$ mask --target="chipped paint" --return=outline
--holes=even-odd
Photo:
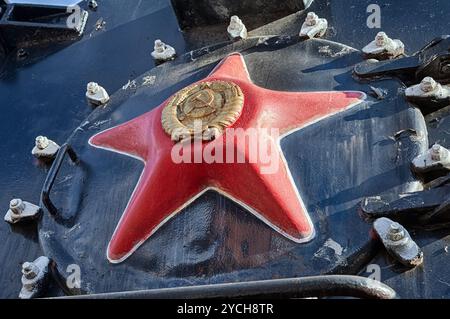
[[[143,79],[142,87],[143,86],[149,86],[154,85],[154,84],[156,80],[156,76],[145,76]]]
[[[319,258],[331,261],[332,257],[339,259],[345,251],[346,249],[344,248],[337,242],[331,238],[328,238],[324,244],[314,255],[315,258]],[[330,256],[329,251],[330,253],[330,249],[334,252],[334,256]]]
[[[338,243],[332,239],[330,238],[325,242],[324,247],[326,247],[330,248],[334,251],[336,255],[341,256],[344,251],[344,248]]]
[[[134,79],[133,81],[129,80],[122,88],[123,90],[132,89],[136,89],[137,85],[136,81]]]

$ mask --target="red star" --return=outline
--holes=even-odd
[[[145,163],[144,170],[109,244],[107,254],[108,259],[114,263],[120,263],[128,257],[166,222],[206,191],[212,189],[217,191],[238,203],[267,224],[290,239],[299,242],[306,242],[314,238],[314,228],[297,190],[279,145],[279,140],[274,140],[267,134],[259,139],[270,144],[273,158],[279,159],[280,166],[274,174],[261,174],[262,163],[216,163],[190,163],[175,164],[171,157],[171,152],[174,145],[170,137],[163,129],[161,122],[161,113],[168,100],[155,109],[131,121],[95,135],[89,141],[91,145],[140,159]],[[240,86],[244,94],[245,101],[241,116],[232,127],[237,128],[278,128],[282,137],[287,135],[323,118],[342,111],[360,102],[364,93],[356,92],[310,92],[306,93],[273,91],[256,86],[250,79],[244,60],[240,54],[233,54],[224,59],[208,77],[200,82],[219,80],[230,81]],[[226,133],[216,140],[199,144],[203,148],[212,143],[227,144]],[[249,149],[232,143],[235,150],[249,156]]]

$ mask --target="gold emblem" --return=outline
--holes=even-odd
[[[195,84],[187,87],[176,94],[167,104],[162,113],[162,125],[166,133],[170,135],[173,141],[177,142],[181,140],[192,139],[197,134],[201,133],[203,140],[212,140],[221,135],[226,128],[234,124],[241,114],[244,103],[244,96],[242,91],[239,86],[231,82],[223,81],[212,81]]]

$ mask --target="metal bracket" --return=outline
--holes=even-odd
[[[19,223],[38,219],[41,214],[41,208],[31,203],[23,201],[20,198],[11,200],[9,209],[6,214],[4,218],[5,221],[13,225]]]
[[[446,85],[442,85],[434,80],[432,77],[426,77],[418,84],[408,87],[405,92],[405,97],[409,102],[418,106],[425,115],[432,113],[440,109],[450,105],[450,86]]]
[[[416,243],[412,239],[407,230],[401,225],[387,218],[379,218],[374,223],[374,229],[380,239],[387,250],[394,258],[407,267],[415,267],[423,263],[423,253]]]
[[[0,12],[0,32],[6,40],[6,44],[11,48],[15,48],[23,46],[28,47],[37,43],[56,42],[78,39],[84,31],[88,16],[88,12],[77,6],[72,7],[49,4],[35,4],[9,3],[2,7],[2,15]],[[75,18],[74,14],[80,16]]]
[[[434,144],[427,152],[418,156],[412,161],[411,165],[411,169],[417,178],[426,183],[430,182],[438,178],[448,175],[450,172],[450,151],[438,144]]]
[[[70,145],[66,143],[66,144],[62,145],[58,152],[54,162],[51,168],[45,181],[41,196],[41,201],[47,210],[53,215],[57,214],[57,209],[50,199],[50,194],[54,183],[62,165],[65,158],[66,154],[68,154],[72,162],[79,165],[79,161],[78,157]]]
[[[355,66],[354,71],[357,76],[364,79],[376,78],[388,76],[396,76],[407,82],[416,83],[428,76],[443,84],[450,84],[450,36],[444,36],[435,39],[418,52],[412,56],[398,59],[385,61],[369,60],[361,63]]]
[[[441,179],[440,182],[430,186],[431,188],[418,192],[406,194],[369,197],[363,200],[361,204],[361,209],[364,216],[371,219],[385,217],[407,224],[433,229],[442,228],[447,227],[450,223],[450,196],[450,178],[445,179]]]
[[[51,260],[44,256],[42,256],[32,262],[25,262],[22,266],[22,288],[19,295],[19,299],[30,299],[42,296],[46,289],[49,281],[50,275]]]

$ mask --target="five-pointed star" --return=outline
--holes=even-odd
[[[306,93],[273,91],[259,87],[252,83],[242,56],[238,54],[232,54],[223,60],[208,77],[199,82],[220,80],[233,82],[239,86],[244,94],[244,106],[240,118],[234,123],[233,128],[278,128],[281,136],[275,141],[270,135],[262,136],[260,140],[272,145],[267,149],[273,151],[272,158],[278,159],[280,163],[276,172],[269,174],[262,174],[261,161],[242,163],[191,163],[175,164],[170,155],[175,143],[163,129],[161,122],[161,113],[168,101],[149,112],[131,121],[93,136],[89,142],[93,146],[141,159],[145,164],[143,172],[108,246],[107,257],[113,263],[120,263],[128,257],[166,222],[206,191],[212,189],[217,191],[238,203],[271,227],[290,239],[300,243],[311,240],[314,235],[314,228],[293,180],[279,144],[281,138],[325,117],[338,113],[360,102],[363,97],[362,92],[310,92]],[[248,159],[250,151],[248,145],[232,143],[237,152],[242,152]],[[225,134],[215,140],[201,144],[202,149],[211,143],[227,143]]]

